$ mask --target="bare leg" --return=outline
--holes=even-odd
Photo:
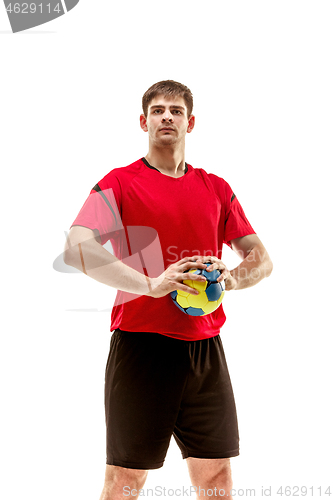
[[[111,465],[106,465],[105,480],[104,487],[101,495],[100,500],[124,500],[127,498],[134,500],[138,497],[139,491],[143,486],[146,480],[148,472],[147,470],[125,468]]]
[[[191,457],[187,459],[187,463],[192,484],[196,487],[197,498],[200,499],[207,498],[207,490],[211,490],[214,492],[208,496],[211,498],[227,500],[232,500],[231,492],[232,488],[232,481],[230,463],[230,459],[201,459]]]

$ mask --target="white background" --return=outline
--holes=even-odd
[[[180,0],[119,2],[82,0],[74,10],[50,23],[13,36],[4,8],[0,8],[1,80],[1,209],[2,225],[1,264],[2,302],[1,355],[1,497],[7,500],[22,498],[38,500],[98,499],[103,485],[105,462],[105,439],[103,394],[105,362],[108,356],[110,312],[115,292],[83,275],[55,272],[52,261],[62,252],[66,232],[93,185],[111,169],[131,163],[147,153],[147,137],[138,126],[142,94],[153,82],[172,78],[189,86],[194,94],[195,131],[187,137],[186,162],[224,177],[235,191],[247,215],[272,257],[275,266],[272,276],[254,288],[225,294],[224,306],[228,319],[221,333],[236,398],[241,440],[241,456],[232,459],[234,488],[256,488],[256,496],[261,497],[261,487],[272,488],[272,498],[278,486],[322,487],[322,494],[331,481],[332,411],[331,247],[332,93],[333,3],[326,1],[211,1],[207,3]],[[164,468],[150,472],[145,488],[190,486],[185,462],[172,441]],[[223,258],[230,269],[239,262],[227,248]],[[74,312],[69,309],[92,309],[92,312]]]

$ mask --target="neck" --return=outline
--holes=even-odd
[[[166,148],[149,147],[149,151],[147,155],[146,154],[146,159],[150,165],[152,165],[163,173],[174,177],[178,177],[184,175],[185,169],[184,148],[180,149]]]

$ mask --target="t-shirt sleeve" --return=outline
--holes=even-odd
[[[247,218],[242,207],[233,191],[228,184],[228,189],[226,189],[226,207],[224,227],[224,242],[230,246],[230,241],[236,238],[242,237],[251,234],[255,234],[254,230]]]
[[[86,227],[92,230],[97,230],[100,234],[102,246],[115,235],[115,233],[123,228],[121,220],[121,191],[119,181],[112,171],[94,186],[85,202],[73,223],[71,227],[77,225]]]

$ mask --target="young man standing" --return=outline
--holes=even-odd
[[[105,380],[105,402],[107,437],[107,462],[104,487],[100,500],[120,500],[131,490],[131,499],[136,498],[144,484],[148,470],[162,467],[172,434],[187,462],[192,484],[204,495],[211,488],[217,498],[230,497],[232,488],[230,458],[239,454],[239,442],[236,409],[227,366],[219,333],[225,319],[222,305],[213,313],[203,316],[189,316],[176,308],[169,294],[178,288],[194,295],[198,292],[182,283],[184,279],[205,280],[202,276],[187,273],[192,268],[212,270],[219,269],[227,291],[251,287],[272,272],[272,263],[264,247],[246,217],[233,191],[223,179],[200,168],[194,168],[185,162],[185,136],[193,130],[195,119],[192,113],[193,102],[190,90],[182,84],[168,80],[153,85],[143,96],[143,113],[140,117],[141,128],[149,135],[149,150],[146,156],[126,167],[113,169],[94,187],[70,230],[64,253],[64,261],[98,281],[118,289],[111,317],[111,341]],[[220,257],[223,243],[228,244],[243,259],[238,267],[229,272]],[[101,246],[109,239],[112,245],[114,256]]]

